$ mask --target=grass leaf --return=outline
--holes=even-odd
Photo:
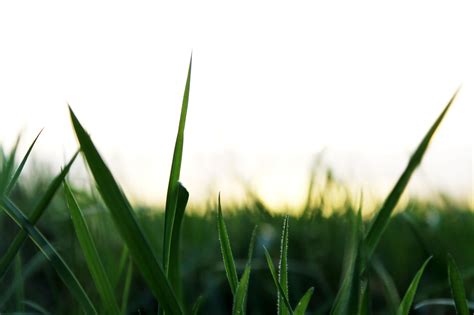
[[[452,256],[448,254],[447,260],[448,266],[448,276],[451,289],[455,304],[457,315],[469,315],[469,310],[466,298],[464,286],[463,281],[458,268]]]
[[[289,231],[288,233],[289,227],[289,215],[285,216],[283,224],[281,241],[280,248],[280,257],[278,275],[278,279],[281,286],[287,298],[289,299],[288,278],[288,245]],[[278,314],[283,315],[288,315],[288,310],[283,305],[282,297],[280,293],[278,293]]]
[[[368,260],[371,257],[379,241],[389,222],[391,215],[401,196],[408,184],[416,168],[419,166],[432,138],[453,102],[458,92],[456,91],[442,112],[431,127],[411,157],[404,171],[392,190],[384,202],[381,209],[377,213],[370,227],[365,239]]]
[[[249,280],[250,276],[251,266],[250,264],[247,264],[244,270],[244,272],[238,284],[234,297],[232,314],[234,315],[238,315],[245,314],[245,307],[246,297],[248,289]]]
[[[310,288],[309,288],[300,300],[297,305],[294,311],[294,315],[304,315],[314,291],[314,288],[312,287]]]
[[[414,278],[410,284],[406,292],[398,309],[397,314],[398,315],[408,315],[412,305],[417,288],[422,276],[425,269],[427,265],[432,258],[433,257],[429,257],[423,264],[421,268],[419,269]]]
[[[70,108],[70,113],[75,132],[85,158],[95,180],[100,194],[110,212],[116,227],[122,238],[127,245],[131,256],[144,279],[157,299],[161,307],[167,312],[171,314],[182,314],[182,309],[161,266],[158,262],[158,259],[153,251],[149,241],[146,237],[136,218],[132,208],[110,171],[95,147],[91,139],[78,120]]]
[[[82,212],[77,203],[67,183],[64,186],[68,206],[76,233],[78,239],[88,267],[103,304],[108,314],[119,314],[120,312],[111,284],[105,270],[94,242],[91,235],[85,219]]]

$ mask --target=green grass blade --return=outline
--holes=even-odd
[[[254,250],[256,239],[257,229],[258,231],[258,227],[259,226],[255,225],[251,235],[250,244],[249,242],[248,256],[247,265],[250,265],[251,263],[252,258]]]
[[[401,302],[400,296],[399,295],[395,284],[393,279],[384,266],[380,260],[374,259],[372,262],[372,267],[375,272],[381,281],[383,285],[385,293],[390,310],[390,314],[396,314]]]
[[[44,129],[41,129],[30,146],[23,158],[9,182],[5,190],[5,195],[9,195],[17,182],[19,177],[34,146],[37,141],[43,130]]]
[[[180,244],[181,228],[184,217],[185,209],[189,198],[189,194],[185,187],[178,182],[178,194],[177,205],[176,210],[175,221],[173,225],[173,230],[171,244],[170,260],[169,273],[169,280],[173,288],[177,295],[181,297],[181,282],[180,265],[181,267],[180,258]]]
[[[69,162],[53,180],[48,187],[46,191],[34,209],[32,213],[29,218],[31,224],[35,225],[43,214],[50,203],[53,197],[60,186],[65,177],[68,173],[71,167],[77,156],[78,152],[76,152]],[[0,260],[0,279],[4,276],[14,258],[22,246],[27,237],[27,232],[21,229],[10,245],[5,253]]]
[[[129,202],[118,185],[110,171],[95,147],[90,137],[84,129],[70,108],[71,118],[75,132],[85,158],[95,180],[100,194],[110,212],[115,225],[122,238],[127,245],[131,256],[146,282],[157,299],[161,307],[167,312],[171,314],[181,314],[182,310],[180,305],[151,246],[136,218],[132,208]]]
[[[67,183],[64,184],[67,203],[76,233],[78,239],[88,267],[94,282],[102,301],[104,307],[108,314],[119,314],[120,312],[111,284],[105,270],[94,242],[91,235],[85,219],[82,212],[77,203]]]
[[[50,313],[40,305],[32,301],[26,300],[24,300],[23,303],[24,305],[28,306],[40,314],[45,315],[50,315]]]
[[[281,241],[280,248],[280,257],[278,275],[278,279],[281,286],[286,296],[289,297],[288,280],[288,245],[289,231],[288,233],[289,227],[289,215],[285,216],[283,224]],[[278,293],[278,314],[283,315],[287,315],[288,313],[287,309],[283,304],[282,297],[280,293]]]
[[[133,273],[133,264],[131,260],[130,259],[127,269],[124,285],[122,293],[121,313],[123,314],[127,314],[127,309],[129,296]]]
[[[241,278],[238,284],[234,297],[232,313],[234,315],[240,315],[245,314],[245,303],[247,294],[250,275],[251,267],[249,263],[245,268]]]
[[[289,302],[288,296],[286,294],[279,281],[278,280],[274,265],[270,255],[267,250],[264,246],[265,257],[266,257],[267,264],[271,273],[273,280],[279,294],[279,295],[283,297],[283,302],[286,307],[287,311],[291,314],[293,314],[293,311]],[[278,310],[278,306],[277,304],[277,308]]]
[[[204,297],[203,296],[199,296],[195,302],[192,308],[192,310],[191,314],[194,315],[198,315],[200,308],[204,299]]]
[[[34,243],[41,251],[54,268],[64,283],[75,298],[79,303],[86,314],[97,314],[96,310],[84,289],[80,284],[76,277],[64,260],[56,250],[39,231],[37,228],[35,228],[25,215],[7,198],[3,197],[1,200],[1,206],[17,225],[27,232],[28,235]]]
[[[469,311],[467,302],[465,292],[463,281],[457,266],[452,256],[448,255],[447,259],[448,267],[448,276],[453,298],[454,298],[457,315],[469,315]]]
[[[217,224],[220,245],[226,274],[231,290],[233,295],[235,295],[238,284],[238,278],[235,263],[233,256],[229,238],[226,227],[225,222],[223,218],[221,204],[220,193],[218,199]]]
[[[389,222],[391,215],[401,196],[408,184],[412,175],[421,162],[432,138],[454,100],[458,92],[457,90],[442,112],[431,127],[411,157],[406,168],[390,193],[384,202],[381,209],[377,213],[366,236],[365,240],[368,260],[371,257],[381,237]]]
[[[11,179],[12,174],[15,163],[16,154],[20,141],[21,137],[19,135],[10,153],[6,156],[4,156],[5,161],[2,165],[2,169],[0,173],[0,195],[5,194],[7,186]]]
[[[300,300],[297,305],[294,311],[294,315],[304,315],[314,291],[314,288],[312,287],[310,288],[309,288]]]
[[[182,160],[184,137],[184,133],[189,97],[192,62],[192,57],[191,55],[183,98],[179,124],[170,173],[165,209],[165,223],[163,243],[163,263],[166,274],[169,275],[168,271],[170,260],[170,256],[172,239],[173,227],[175,220],[177,206],[178,192],[177,192]]]
[[[423,264],[421,268],[419,269],[414,278],[410,284],[406,292],[398,309],[397,314],[398,315],[408,315],[412,305],[417,288],[422,276],[425,269],[427,265],[432,258],[433,257],[429,257]]]

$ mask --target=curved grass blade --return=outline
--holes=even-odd
[[[29,218],[32,225],[36,224],[50,203],[53,197],[60,186],[62,182],[68,173],[71,167],[77,156],[79,151],[77,151],[74,155],[69,162],[53,180],[49,185],[46,191],[34,209]],[[27,237],[27,232],[21,229],[8,248],[6,253],[2,257],[0,260],[0,279],[4,276],[15,256],[17,254]]]
[[[105,309],[108,314],[119,314],[120,312],[112,287],[103,265],[96,247],[89,230],[82,212],[77,203],[67,183],[65,182],[64,187],[68,206],[76,233],[78,239],[87,264],[93,280],[100,296]]]
[[[181,297],[182,291],[181,285],[180,262],[180,244],[181,228],[184,217],[185,209],[189,198],[189,194],[185,187],[180,183],[178,181],[178,189],[177,193],[178,195],[176,211],[175,217],[175,221],[173,225],[173,230],[171,242],[170,260],[169,271],[169,280],[174,290],[179,297]]]
[[[72,271],[60,255],[55,249],[39,231],[38,229],[34,227],[28,219],[9,199],[5,197],[1,199],[1,206],[17,225],[27,232],[28,235],[34,243],[41,251],[54,268],[64,283],[83,309],[86,314],[97,314],[97,311],[83,288]]]
[[[365,239],[368,260],[371,257],[379,241],[389,222],[391,215],[401,196],[408,184],[416,168],[419,166],[432,138],[446,114],[457,95],[459,90],[459,88],[454,94],[442,112],[427,133],[411,157],[404,171],[392,190],[384,202],[381,209],[377,213],[370,227]]]
[[[220,195],[219,193],[218,200],[217,223],[220,244],[223,260],[227,278],[233,295],[235,295],[237,289],[238,283],[238,278],[234,260],[225,222],[223,218],[221,204]]]
[[[448,266],[448,276],[451,289],[455,304],[456,311],[458,315],[469,315],[469,311],[465,293],[464,285],[458,268],[452,256],[448,254],[447,260]]]
[[[314,288],[312,287],[310,288],[309,288],[300,300],[297,305],[294,311],[294,315],[304,315],[314,291]]]
[[[32,301],[26,300],[25,299],[22,303],[27,306],[28,306],[40,314],[45,315],[50,315],[50,313],[40,305]]]
[[[389,307],[391,310],[390,314],[396,314],[401,302],[400,296],[399,295],[395,284],[393,279],[388,272],[382,263],[379,259],[374,259],[372,262],[372,267],[375,272],[381,281],[383,285]]]
[[[276,287],[279,294],[282,296],[284,305],[289,313],[289,314],[293,314],[293,311],[289,302],[288,296],[286,294],[279,281],[278,280],[274,265],[270,255],[267,250],[264,246],[264,251],[267,263]]]
[[[178,183],[180,174],[183,150],[184,137],[184,133],[189,97],[192,62],[192,55],[191,55],[185,88],[183,98],[180,118],[177,136],[173,156],[168,186],[165,209],[165,223],[163,243],[163,264],[166,275],[169,276],[169,269],[171,246],[172,241],[173,225],[175,224],[175,220],[177,208],[178,191]]]
[[[251,268],[250,264],[247,264],[241,277],[237,287],[236,292],[234,296],[232,315],[238,315],[245,314],[245,304],[249,281]]]
[[[411,308],[418,285],[425,269],[427,265],[432,258],[433,257],[429,257],[423,264],[421,268],[419,269],[406,292],[398,309],[397,314],[398,315],[409,315],[409,312]]]
[[[78,120],[70,108],[71,118],[77,138],[90,169],[95,180],[100,194],[110,212],[115,225],[122,238],[127,245],[131,256],[142,275],[163,309],[171,314],[182,314],[182,309],[166,277],[150,244],[138,222],[131,206],[95,147],[91,139]]]
[[[455,301],[452,299],[444,299],[440,298],[442,299],[430,299],[424,300],[415,305],[414,308],[416,310],[426,307],[431,306],[451,306],[455,309]],[[473,308],[474,310],[474,302],[468,302],[468,308],[472,310]]]
[[[198,297],[194,304],[192,308],[192,310],[191,314],[194,315],[198,315],[200,308],[204,299],[204,298],[202,295]]]
[[[280,248],[280,257],[278,275],[278,279],[281,286],[286,296],[289,297],[288,280],[288,245],[289,231],[288,233],[289,227],[289,216],[287,215],[284,219],[282,231],[281,243]],[[278,292],[278,314],[283,315],[287,315],[288,313],[287,308],[283,306],[282,296]]]
[[[44,129],[41,129],[28,149],[22,160],[16,170],[9,182],[5,190],[5,195],[9,195],[14,187],[19,177],[34,146],[37,141],[43,130]]]

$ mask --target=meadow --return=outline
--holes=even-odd
[[[470,299],[474,299],[474,253],[471,247],[474,240],[474,216],[471,206],[442,195],[433,196],[433,200],[412,200],[402,208],[397,206],[445,115],[455,99],[455,94],[416,148],[393,188],[372,216],[362,216],[362,193],[355,198],[348,195],[344,204],[332,208],[324,190],[318,192],[319,199],[308,202],[302,213],[288,215],[283,211],[272,211],[254,195],[238,206],[222,209],[219,195],[204,209],[187,209],[189,193],[179,180],[184,142],[184,133],[191,81],[191,62],[187,77],[164,210],[131,205],[79,119],[80,114],[70,109],[71,124],[78,141],[78,151],[57,175],[25,177],[22,173],[37,139],[23,157],[17,157],[17,145],[11,151],[0,151],[0,314],[326,314],[470,314]],[[91,191],[69,184],[68,171],[80,154],[91,173]]]

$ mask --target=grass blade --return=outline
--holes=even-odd
[[[68,206],[76,233],[78,239],[88,267],[103,304],[108,314],[119,314],[120,312],[112,287],[103,265],[96,247],[89,230],[82,212],[77,203],[67,183],[64,186]]]
[[[250,264],[247,264],[246,268],[245,266],[244,272],[238,284],[234,297],[232,314],[234,315],[238,315],[245,314],[245,304],[249,281],[251,268]]]
[[[123,314],[127,314],[127,308],[130,290],[132,280],[133,272],[133,264],[131,260],[130,259],[127,270],[123,289],[122,294],[121,313]]]
[[[421,268],[419,269],[414,278],[410,284],[406,292],[398,309],[397,314],[398,315],[408,315],[411,308],[418,285],[425,269],[427,265],[432,258],[433,257],[429,257],[423,264]]]
[[[34,243],[41,251],[54,268],[62,280],[72,294],[79,303],[86,314],[97,314],[96,310],[88,296],[74,274],[66,263],[55,249],[39,231],[38,229],[34,227],[25,215],[7,198],[3,197],[1,201],[1,206],[6,212],[15,222],[20,227],[27,232],[28,235]]]
[[[297,305],[294,311],[294,315],[304,315],[314,291],[314,288],[312,287],[310,288],[309,288],[300,300]]]
[[[255,225],[251,235],[250,244],[249,242],[248,257],[247,264],[250,265],[251,263],[252,258],[254,250],[256,240],[256,236],[258,228],[258,227],[259,226]]]
[[[221,204],[220,195],[219,193],[218,200],[217,223],[219,239],[223,260],[227,278],[233,295],[235,295],[237,289],[238,283],[238,278],[234,260],[225,222],[223,218]]]
[[[289,297],[288,280],[288,252],[289,216],[287,215],[284,219],[282,233],[280,249],[280,255],[278,280],[286,296]],[[283,306],[282,296],[278,292],[278,314],[283,315],[287,315],[288,313],[287,308]]]
[[[70,108],[70,113],[75,132],[85,158],[95,180],[100,194],[110,212],[115,225],[122,238],[127,245],[131,256],[146,282],[157,299],[161,307],[167,312],[174,314],[181,314],[182,310],[180,305],[155,254],[152,250],[150,243],[138,223],[132,208],[116,181],[95,147],[91,139],[78,120]]]
[[[192,310],[191,314],[194,315],[198,315],[200,308],[204,299],[204,297],[203,296],[199,296],[195,302],[192,308]]]
[[[48,187],[46,191],[34,209],[32,213],[29,218],[32,225],[36,224],[50,203],[53,197],[60,186],[65,177],[68,173],[79,152],[76,152],[69,162],[53,180]],[[10,245],[7,250],[0,260],[0,279],[4,276],[15,256],[17,254],[27,237],[27,231],[21,230]]]
[[[174,290],[180,298],[182,293],[181,293],[180,254],[180,245],[181,227],[184,217],[185,209],[189,198],[189,194],[185,187],[182,184],[178,182],[178,195],[176,211],[175,217],[175,221],[173,225],[173,230],[171,242],[170,262],[169,271],[169,280]]]
[[[43,130],[44,129],[41,129],[30,146],[16,170],[9,182],[5,190],[5,195],[9,195],[14,187],[19,177],[34,146],[37,141]]]
[[[286,308],[290,314],[293,314],[293,311],[289,302],[288,296],[286,294],[279,281],[278,280],[274,265],[270,255],[265,247],[264,246],[264,250],[267,263],[276,287],[278,292],[283,298],[283,302],[286,307]]]
[[[459,90],[454,93],[454,94],[442,112],[431,127],[411,157],[406,168],[390,193],[384,202],[381,209],[377,213],[370,227],[365,239],[368,260],[371,257],[381,237],[389,222],[392,213],[402,194],[407,186],[410,179],[415,170],[421,162],[424,155],[435,132],[439,126],[454,100]]]
[[[180,174],[183,150],[184,137],[184,133],[189,97],[192,62],[192,57],[191,55],[183,98],[179,124],[170,173],[165,209],[165,223],[163,245],[163,262],[165,273],[169,276],[168,270],[170,261],[170,256],[172,239],[173,227],[175,220],[177,208],[178,191],[178,183]]]
[[[463,281],[458,268],[452,256],[448,255],[447,259],[448,267],[448,276],[451,289],[455,304],[456,311],[458,315],[469,315],[469,311],[467,302],[465,292]]]
[[[372,267],[375,272],[379,278],[383,285],[385,293],[390,310],[390,314],[396,314],[401,302],[400,296],[399,295],[395,284],[393,279],[388,272],[380,260],[374,259],[372,262]]]
[[[15,163],[16,154],[20,141],[21,137],[19,135],[10,153],[6,156],[4,156],[5,161],[2,165],[2,169],[0,175],[0,195],[5,194],[7,186],[11,179],[11,177]]]

